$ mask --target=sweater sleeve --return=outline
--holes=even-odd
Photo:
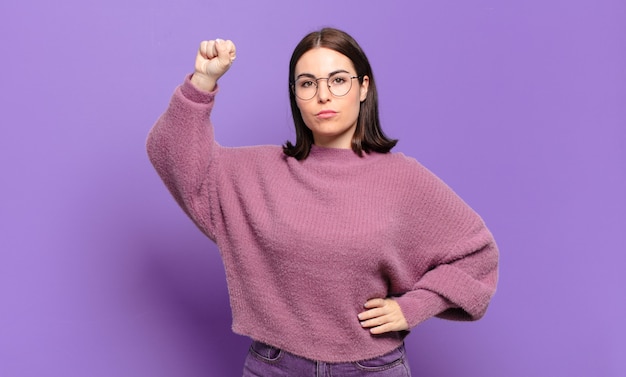
[[[412,215],[416,243],[406,251],[413,260],[421,260],[409,268],[411,274],[420,276],[413,284],[412,289],[396,298],[411,328],[434,316],[454,320],[477,320],[483,316],[496,289],[498,274],[498,250],[493,237],[481,218],[445,184],[429,173],[423,194],[417,200],[417,209]]]
[[[211,220],[210,202],[211,178],[209,170],[216,161],[216,157],[221,147],[215,142],[212,126],[209,119],[217,89],[211,92],[204,92],[194,87],[190,80],[189,74],[181,86],[177,87],[166,110],[158,119],[148,134],[147,143],[148,157],[166,186],[177,202],[194,223],[211,239],[215,241],[214,227]]]

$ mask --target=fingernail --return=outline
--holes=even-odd
[[[221,43],[223,40],[219,38],[218,37],[215,41],[217,42],[215,43]]]

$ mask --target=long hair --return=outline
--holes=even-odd
[[[293,87],[295,79],[295,67],[300,58],[309,50],[322,47],[330,49],[342,54],[351,60],[359,77],[359,84],[362,84],[364,75],[369,76],[369,85],[366,99],[361,102],[357,124],[351,143],[352,150],[359,156],[364,152],[368,153],[372,151],[382,153],[388,153],[396,144],[398,140],[390,139],[382,132],[379,119],[377,91],[372,69],[366,55],[356,41],[348,34],[340,30],[332,28],[324,28],[319,31],[311,32],[302,39],[292,53],[289,68],[289,94],[291,110],[296,133],[296,141],[295,146],[288,140],[283,147],[283,152],[287,155],[302,160],[307,158],[314,140],[312,132],[305,124],[297,104]]]

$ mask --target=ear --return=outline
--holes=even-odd
[[[368,90],[369,86],[369,78],[366,74],[365,76],[363,76],[362,82],[360,86],[360,101],[363,102],[367,97]]]

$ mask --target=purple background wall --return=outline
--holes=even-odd
[[[230,313],[222,266],[214,245],[200,234],[176,206],[150,166],[143,147],[147,132],[167,104],[172,91],[191,69],[199,40],[218,37],[234,39],[238,47],[238,60],[223,82],[214,118],[222,145],[276,144],[293,137],[286,95],[287,62],[292,49],[303,34],[325,25],[339,26],[354,35],[368,53],[378,79],[383,124],[388,134],[401,140],[397,149],[415,157],[437,173],[482,214],[496,236],[502,251],[500,286],[487,315],[481,322],[463,324],[431,319],[413,332],[408,341],[411,364],[417,376],[626,376],[626,273],[626,7],[623,1],[490,0],[365,2],[361,1],[274,2],[238,1],[42,1],[3,0],[0,6],[0,164],[0,376],[239,376],[249,341],[230,332]]]

